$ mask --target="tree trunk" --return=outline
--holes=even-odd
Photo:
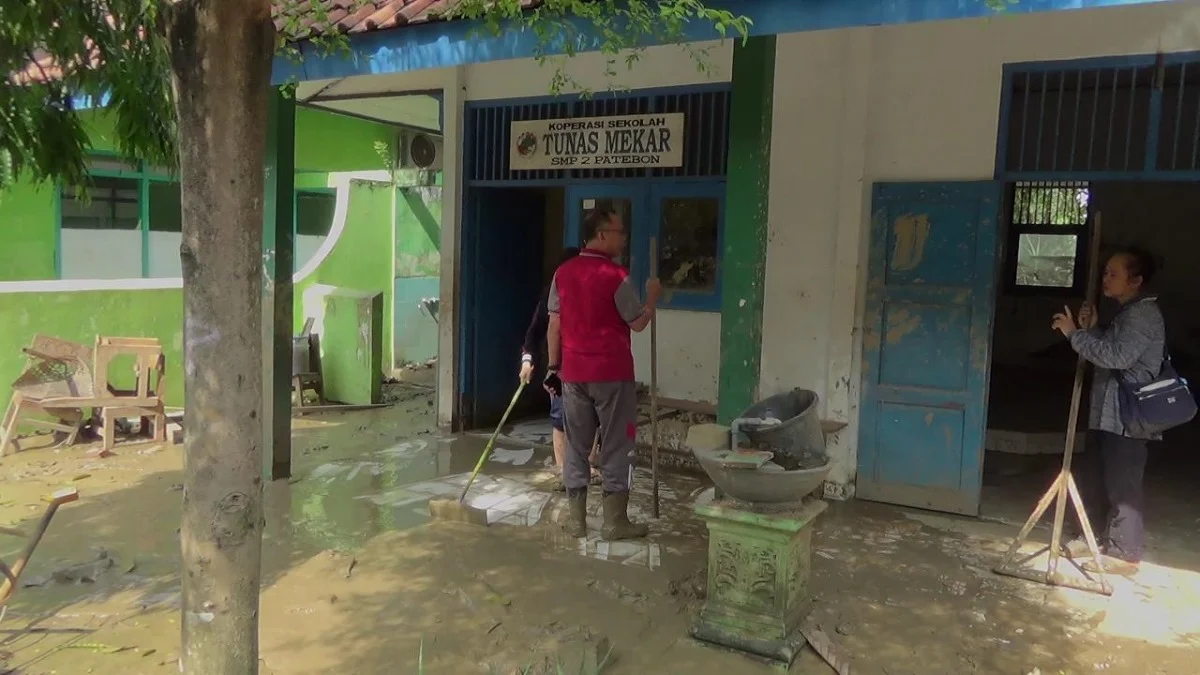
[[[187,397],[182,528],[182,632],[181,671],[190,675],[240,675],[258,673],[258,618],[262,532],[262,362],[261,311],[265,137],[274,36],[269,0],[179,0],[165,14],[178,119],[182,194],[182,265],[185,311],[184,344],[185,386]]]

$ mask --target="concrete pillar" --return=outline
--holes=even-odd
[[[265,160],[263,309],[263,423],[263,475],[266,480],[288,479],[291,475],[291,348],[294,328],[293,281],[295,263],[294,238],[295,110],[294,89],[272,89],[269,111],[267,153]]]
[[[776,46],[775,36],[761,36],[735,45],[733,54],[732,91],[725,214],[718,418],[725,425],[755,400],[760,377],[770,166],[774,77]]]
[[[458,339],[461,319],[458,309],[460,242],[464,185],[463,166],[463,136],[461,132],[466,100],[465,68],[460,66],[443,71],[443,86],[442,90],[444,155],[442,193],[443,202],[440,241],[440,280],[437,382],[437,420],[440,427],[449,429],[459,418],[457,407],[460,377],[457,366],[461,356]]]

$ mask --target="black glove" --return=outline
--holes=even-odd
[[[559,375],[557,366],[551,366],[548,369],[543,382],[543,385],[547,392],[554,396],[562,396],[562,382]]]

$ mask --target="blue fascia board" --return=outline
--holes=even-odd
[[[396,73],[501,60],[534,57],[541,47],[545,54],[567,53],[566,44],[542,44],[534,32],[521,24],[511,23],[498,36],[480,22],[464,21],[436,22],[351,36],[349,49],[331,54],[318,54],[307,44],[301,46],[303,57],[300,63],[285,57],[276,57],[273,82],[321,80],[360,75]],[[1158,3],[1171,0],[1017,0],[999,12],[989,6],[987,0],[712,0],[711,5],[751,18],[750,34],[754,36],[864,26],[881,26],[933,21]],[[603,41],[591,26],[579,20],[572,22],[576,37],[573,52],[598,51]],[[696,21],[685,28],[679,41],[700,41],[720,38],[711,24]]]

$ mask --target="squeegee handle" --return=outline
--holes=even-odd
[[[527,383],[521,381],[499,423],[493,432],[478,460],[458,500],[461,503],[465,498],[468,491],[491,452],[493,446],[497,438],[520,397]]]

